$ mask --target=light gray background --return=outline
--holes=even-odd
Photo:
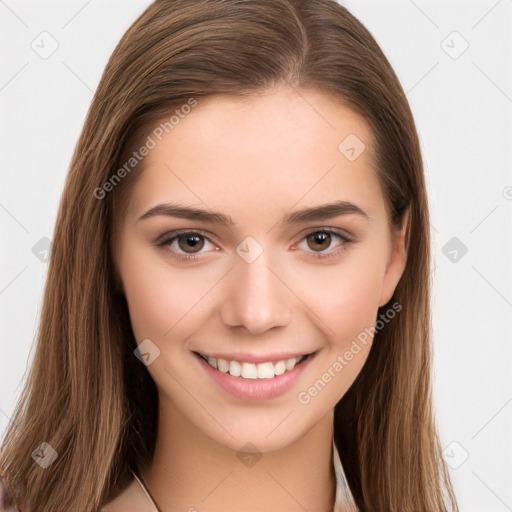
[[[512,321],[512,245],[511,241],[512,195],[512,0],[449,1],[405,0],[384,1],[352,0],[343,3],[372,31],[397,72],[413,108],[424,151],[432,214],[435,266],[434,274],[435,398],[442,443],[463,512],[512,512]],[[0,0],[0,153],[1,157],[0,220],[1,235],[0,298],[1,331],[0,348],[0,436],[7,426],[24,377],[40,313],[41,295],[46,272],[45,250],[52,235],[57,208],[69,162],[87,110],[107,60],[122,34],[150,2],[146,0],[94,0],[30,1]],[[48,57],[53,44],[59,47]]]

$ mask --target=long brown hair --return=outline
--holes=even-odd
[[[129,483],[131,469],[150,462],[155,446],[158,406],[157,389],[145,368],[132,353],[136,346],[125,300],[117,288],[111,250],[113,227],[142,168],[142,163],[118,172],[157,124],[181,106],[215,95],[247,96],[282,85],[298,90],[310,88],[332,95],[366,119],[375,137],[375,164],[390,214],[390,225],[398,229],[407,206],[410,212],[409,249],[406,268],[391,300],[403,306],[399,315],[376,335],[368,359],[357,379],[335,408],[334,436],[351,490],[361,511],[437,511],[458,510],[435,427],[431,390],[430,233],[428,208],[420,147],[414,121],[405,95],[392,68],[369,31],[343,7],[333,0],[156,0],[129,28],[110,58],[91,105],[70,166],[56,222],[36,348],[30,372],[1,449],[0,466],[23,510],[95,511]],[[59,454],[47,470],[36,464],[30,454],[45,441]]]

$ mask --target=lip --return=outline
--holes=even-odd
[[[221,388],[226,392],[237,398],[244,400],[268,400],[275,398],[284,394],[294,386],[315,357],[318,352],[314,352],[300,363],[296,365],[293,369],[271,379],[245,379],[240,377],[236,377],[213,368],[200,356],[196,353],[194,353],[195,358],[210,378]],[[245,359],[244,362],[253,362]],[[262,362],[269,361],[268,358]]]

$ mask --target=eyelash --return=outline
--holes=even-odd
[[[318,233],[325,233],[340,238],[344,243],[336,250],[328,252],[314,253],[316,252],[310,252],[312,258],[318,260],[323,260],[337,257],[342,251],[346,249],[346,244],[354,243],[354,239],[343,233],[329,228],[317,228],[305,234],[300,241],[301,242],[311,235]],[[162,235],[153,243],[159,248],[163,248],[169,245],[180,236],[187,235],[197,235],[213,243],[205,233],[199,230],[194,231],[188,230],[176,230]],[[178,254],[173,252],[171,257],[181,260],[188,261],[195,260],[199,257],[197,254],[189,255]]]

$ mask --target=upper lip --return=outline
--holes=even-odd
[[[213,354],[199,351],[193,351],[209,358],[222,359],[230,361],[246,362],[258,364],[259,363],[285,361],[289,359],[302,357],[314,353],[312,352],[287,352],[264,355],[259,355],[247,353],[243,353],[221,354],[217,353]]]

